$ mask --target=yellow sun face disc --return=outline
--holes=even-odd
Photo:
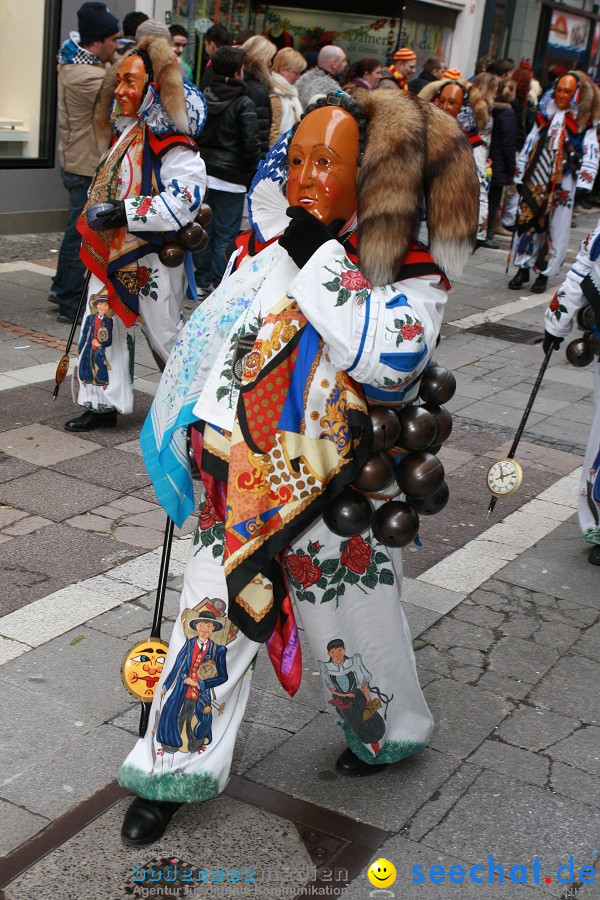
[[[161,639],[151,638],[146,638],[134,645],[124,656],[121,667],[121,676],[123,684],[127,691],[137,699],[147,702],[151,701],[164,666],[169,645]]]

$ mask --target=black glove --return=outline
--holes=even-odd
[[[563,342],[564,338],[555,336],[551,334],[546,330],[544,332],[544,338],[542,346],[545,354],[547,354],[551,346],[555,350],[559,349],[561,343]]]
[[[319,248],[325,243],[337,237],[341,228],[344,223],[342,219],[335,219],[328,227],[321,222],[306,209],[302,207],[288,207],[286,212],[291,221],[287,226],[279,240],[280,245],[286,250],[298,268],[302,268]]]
[[[90,222],[90,228],[97,231],[113,229],[121,227],[127,224],[127,219],[124,201],[118,200],[114,201],[109,201],[112,209],[105,209],[96,213],[94,220]],[[94,209],[91,206],[90,212]]]

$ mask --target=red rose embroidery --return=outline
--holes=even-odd
[[[322,577],[322,572],[320,568],[312,564],[308,555],[299,555],[289,554],[285,559],[286,565],[293,579],[297,582],[304,588],[308,587],[316,583]]]
[[[200,519],[199,517],[200,529],[203,531],[207,530],[219,521],[216,511],[209,497],[207,496],[203,505],[200,511]]]
[[[412,324],[408,324],[404,325],[401,329],[401,334],[404,340],[412,340],[422,333],[423,333],[423,327],[420,323],[416,323]]]
[[[138,282],[139,288],[143,288],[149,280],[150,276],[150,272],[148,268],[144,266],[140,266],[138,269]]]
[[[557,295],[555,295],[552,300],[549,307],[552,312],[554,312],[558,310],[560,305]]]
[[[358,291],[364,288],[370,288],[371,286],[370,282],[359,271],[345,270],[341,276],[341,287],[354,291]]]
[[[356,535],[349,539],[341,555],[341,564],[345,566],[357,574],[362,575],[370,564],[371,560],[372,549],[360,535]]]
[[[145,197],[140,203],[137,208],[136,212],[138,216],[142,216],[146,214],[150,208],[152,204],[152,197]]]

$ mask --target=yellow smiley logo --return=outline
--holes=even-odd
[[[372,885],[378,888],[386,888],[393,884],[396,878],[396,870],[393,864],[384,858],[380,858],[373,863],[369,868],[367,874],[369,880]]]

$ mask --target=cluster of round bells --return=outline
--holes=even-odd
[[[567,345],[566,352],[566,357],[570,364],[576,367],[583,367],[589,365],[595,357],[600,357],[600,339],[594,332],[595,321],[593,311],[591,306],[587,305],[578,311],[577,319],[578,325],[584,332],[582,336],[574,340]]]
[[[194,222],[182,227],[177,233],[175,237],[165,237],[164,245],[158,254],[159,259],[163,265],[169,268],[176,268],[183,263],[186,251],[197,252],[205,248],[210,238],[204,227],[212,220],[212,211],[207,204],[202,203]]]
[[[441,404],[448,402],[455,393],[456,381],[451,371],[434,363],[422,376],[418,393],[424,404],[397,409],[375,406],[369,410],[373,427],[373,453],[353,483],[342,491],[324,512],[324,521],[330,530],[342,537],[348,537],[362,533],[370,526],[376,539],[385,546],[402,547],[412,542],[419,531],[419,515],[432,515],[441,511],[448,501],[449,491],[444,478],[444,468],[436,454],[453,429],[451,415]],[[371,499],[382,499],[387,501],[374,511]],[[398,465],[394,465],[393,458],[402,457]],[[397,499],[403,493],[406,500]]]

